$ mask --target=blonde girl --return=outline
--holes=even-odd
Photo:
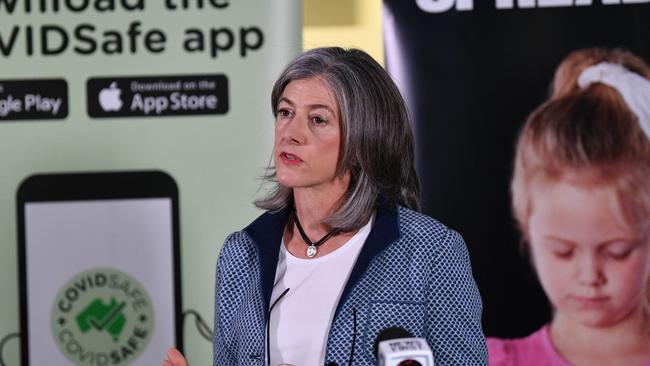
[[[650,365],[650,325],[648,318],[650,263],[650,70],[640,58],[621,50],[587,49],[571,53],[560,65],[554,77],[552,97],[530,115],[520,135],[516,152],[512,191],[514,213],[540,281],[554,309],[552,321],[525,339],[488,339],[489,365]]]

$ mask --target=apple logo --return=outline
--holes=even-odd
[[[99,96],[99,102],[101,107],[105,112],[114,111],[119,111],[123,104],[120,98],[121,90],[117,86],[117,82],[112,82],[109,88],[105,88],[100,91]]]

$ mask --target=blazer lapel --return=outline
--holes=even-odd
[[[353,267],[352,271],[339,300],[334,317],[336,318],[352,289],[364,273],[374,257],[380,253],[394,241],[400,237],[398,222],[398,215],[396,206],[380,196],[378,200],[374,223],[370,232]]]
[[[266,213],[257,218],[254,222],[244,229],[252,239],[258,248],[259,257],[261,268],[261,284],[265,310],[265,314],[268,314],[270,304],[270,300],[274,283],[283,231],[290,211],[286,208],[276,213]]]

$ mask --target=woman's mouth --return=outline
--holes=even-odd
[[[283,152],[281,154],[280,152],[280,157],[283,163],[290,165],[301,163],[303,161],[297,156],[289,153]]]

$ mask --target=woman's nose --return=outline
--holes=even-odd
[[[281,133],[284,141],[293,144],[304,144],[306,136],[305,130],[305,125],[302,121],[303,119],[298,113],[292,118],[284,121]]]

